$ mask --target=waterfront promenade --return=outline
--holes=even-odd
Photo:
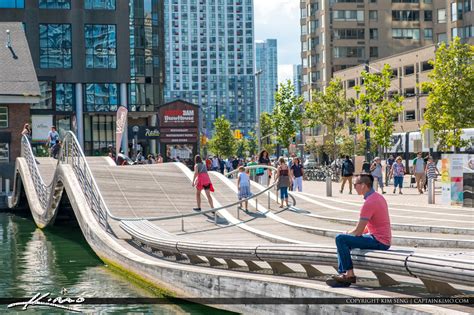
[[[471,285],[453,277],[446,286],[434,279],[446,279],[445,275],[434,276],[424,275],[421,280],[410,276],[408,258],[421,254],[454,266],[464,266],[463,262],[472,261],[472,209],[451,209],[417,206],[389,205],[394,225],[394,245],[388,254],[400,257],[400,265],[388,261],[383,265],[369,263],[379,261],[386,254],[355,253],[357,268],[361,268],[357,285],[343,289],[328,288],[323,281],[334,272],[334,235],[347,231],[355,224],[361,200],[337,198],[326,198],[305,184],[306,193],[294,193],[296,205],[284,210],[279,208],[273,191],[251,200],[248,214],[238,210],[236,205],[219,210],[216,218],[209,212],[193,215],[195,190],[191,185],[192,172],[181,163],[173,163],[118,167],[107,157],[86,157],[88,173],[83,160],[71,156],[58,164],[54,159],[40,158],[37,166],[38,176],[34,175],[35,167],[24,158],[18,158],[17,167],[33,215],[39,227],[53,224],[55,213],[61,211],[54,201],[67,195],[86,240],[103,261],[157,286],[167,289],[172,295],[186,297],[347,297],[390,297],[403,296],[422,297],[434,294],[473,294]],[[375,307],[376,312],[398,312],[402,310],[425,313],[471,312],[470,308],[457,305],[442,306],[418,305],[381,305]],[[213,195],[216,207],[232,204],[237,200],[235,183],[218,173],[210,173],[211,178],[216,189]],[[243,312],[284,313],[290,310],[310,312],[323,309],[317,305],[262,306],[254,305],[228,305],[221,308]],[[336,308],[347,312],[375,310],[373,305],[344,305]],[[54,196],[43,202],[42,192],[34,182],[39,175],[44,183],[44,191]],[[306,252],[312,257],[305,260],[296,254]],[[255,193],[264,188],[255,183],[252,188]],[[471,265],[464,275],[471,281]],[[91,185],[90,176],[94,178],[98,194]],[[324,310],[334,311],[336,306],[325,306]]]

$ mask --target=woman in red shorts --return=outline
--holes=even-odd
[[[194,175],[192,183],[193,187],[196,187],[196,194],[197,208],[192,209],[196,211],[201,211],[201,192],[204,188],[211,209],[214,208],[213,203],[212,196],[211,198],[210,192],[214,192],[214,189],[207,171],[206,163],[203,163],[202,158],[198,155],[196,155],[195,158]]]

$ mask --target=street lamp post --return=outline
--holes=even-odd
[[[258,152],[262,151],[261,150],[261,134],[260,117],[261,113],[260,112],[260,80],[259,76],[263,73],[263,70],[258,70],[255,74],[255,75],[257,82],[257,109],[256,126],[257,136],[258,148]]]
[[[367,118],[365,121],[366,127],[365,131],[366,149],[366,161],[370,163],[371,157],[370,149],[371,145],[370,140],[370,129],[369,131],[370,124],[370,120]],[[369,100],[367,100],[366,108],[366,112],[368,116],[370,113],[370,107]],[[370,70],[369,65],[369,60],[367,60],[365,64],[365,70],[368,74]],[[366,84],[366,82],[363,83]]]

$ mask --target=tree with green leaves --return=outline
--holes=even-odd
[[[351,108],[350,102],[345,97],[341,81],[339,78],[335,78],[330,81],[329,85],[325,90],[314,93],[312,101],[306,104],[305,117],[309,127],[322,126],[322,125],[326,126],[326,132],[329,138],[326,144],[326,147],[330,148],[329,152],[333,159],[337,159],[337,139],[341,136],[344,126],[343,120]]]
[[[429,76],[432,81],[423,83],[423,90],[429,92],[428,101],[424,118],[426,122],[422,129],[432,129],[434,134],[435,139],[439,140],[438,148],[443,151],[447,151],[450,147],[461,148],[466,146],[469,142],[461,139],[462,128],[474,128],[474,46],[466,44],[462,44],[458,36],[447,46],[443,41],[436,52],[435,60],[429,62],[433,65],[433,69]]]
[[[361,133],[369,130],[372,139],[379,145],[383,147],[388,147],[391,142],[391,138],[394,131],[394,120],[403,110],[402,102],[404,98],[398,94],[390,94],[392,71],[390,65],[385,64],[380,72],[370,73],[363,71],[361,74],[364,82],[363,86],[356,86],[355,89],[359,93],[359,97],[355,101],[355,109],[354,114],[364,122],[368,120],[370,124],[361,123],[356,125],[357,131]]]
[[[223,157],[228,157],[234,155],[236,147],[236,140],[231,129],[231,124],[223,115],[214,121],[214,133],[213,138],[209,140],[208,144],[210,151],[222,158]]]
[[[272,117],[273,117],[273,125],[275,130],[277,141],[284,147],[289,149],[291,139],[296,135],[297,131],[302,129],[302,109],[303,97],[295,95],[295,90],[290,80],[285,83],[281,83],[275,95],[275,105]]]
[[[274,124],[272,114],[271,114],[267,112],[263,112],[260,116],[261,140],[261,144],[263,149],[264,149],[271,154],[275,149],[275,143],[274,145],[275,138],[274,134],[275,136]]]
[[[236,142],[236,153],[237,157],[246,157],[246,152],[250,150],[248,150],[249,145],[249,141],[247,139],[243,138],[242,139],[238,139]]]

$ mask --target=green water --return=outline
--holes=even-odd
[[[32,219],[25,215],[21,216],[0,212],[0,298],[18,298],[22,301],[26,301],[37,293],[45,293],[50,292],[52,297],[63,296],[93,298],[158,297],[154,292],[139,286],[106,267],[90,248],[82,235],[79,227],[70,223],[63,223],[41,230],[36,227]],[[82,305],[74,307],[84,313],[117,314],[131,313],[138,314],[219,314],[227,313],[200,305]],[[5,303],[0,308],[0,314],[63,314],[68,312],[49,307],[31,306],[25,312],[20,307],[8,309]],[[63,288],[67,289],[67,293],[61,294]]]

